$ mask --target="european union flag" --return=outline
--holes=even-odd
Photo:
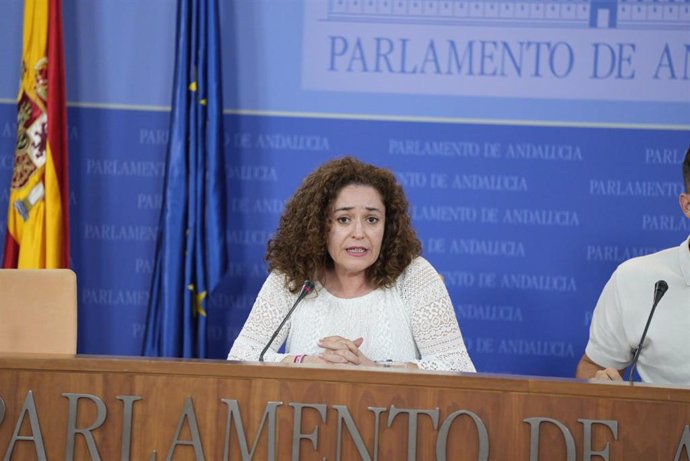
[[[143,350],[144,355],[171,357],[206,357],[206,307],[208,295],[217,285],[227,268],[227,254],[225,236],[225,182],[224,177],[220,39],[217,0],[179,0],[178,6],[176,56],[172,112],[163,201],[159,226]]]

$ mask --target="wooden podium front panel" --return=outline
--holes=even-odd
[[[275,402],[275,460],[339,460],[375,459],[382,460],[478,460],[486,453],[491,460],[581,460],[589,452],[589,459],[642,460],[690,459],[690,390],[625,384],[595,384],[574,380],[464,374],[449,374],[385,369],[317,368],[307,365],[244,364],[209,360],[167,360],[81,356],[0,355],[0,456],[23,461],[37,458],[37,442],[42,439],[48,459],[64,459],[72,444],[75,460],[91,459],[96,450],[103,460],[196,459],[223,460],[229,443],[231,460],[243,460],[235,422],[227,427],[231,401],[239,408],[248,452],[260,435],[252,460],[269,460],[271,433],[267,421],[258,434],[265,411]],[[21,411],[32,398],[41,430],[33,431],[30,410]],[[349,417],[361,439],[358,449],[344,419]],[[125,410],[128,398],[132,409],[129,419]],[[485,451],[479,450],[484,430]],[[316,430],[315,444],[307,437]]]

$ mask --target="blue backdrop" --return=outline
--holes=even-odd
[[[224,357],[242,325],[266,274],[263,253],[286,201],[304,176],[325,160],[348,153],[393,170],[409,194],[415,224],[427,257],[445,277],[470,352],[479,371],[571,377],[585,346],[592,309],[609,275],[622,260],[679,244],[688,234],[688,224],[678,208],[677,197],[682,190],[680,163],[690,141],[690,2],[560,1],[365,0],[233,1],[222,4],[225,145],[228,191],[230,269],[208,310],[211,356]],[[101,0],[90,2],[64,0],[66,38],[73,258],[79,285],[79,353],[137,355],[141,348],[162,189],[171,97],[176,1]],[[0,25],[0,141],[0,210],[6,210],[16,127],[15,99],[19,76],[23,1],[5,0]],[[1,211],[0,236],[4,236],[6,215]]]

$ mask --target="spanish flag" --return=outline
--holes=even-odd
[[[3,268],[50,268],[69,267],[69,189],[64,58],[62,26],[62,0],[25,0],[21,80],[17,105],[17,137],[13,173],[10,192],[6,239],[4,247]]]

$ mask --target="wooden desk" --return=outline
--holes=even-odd
[[[391,369],[316,368],[306,365],[247,364],[206,360],[165,360],[117,357],[0,354],[0,455],[13,460],[32,460],[44,450],[48,460],[96,459],[96,451],[102,460],[199,459],[249,459],[256,440],[252,459],[351,460],[363,459],[382,460],[537,460],[690,460],[690,388],[655,387],[644,385],[596,384],[573,380],[510,376],[408,372]]]

